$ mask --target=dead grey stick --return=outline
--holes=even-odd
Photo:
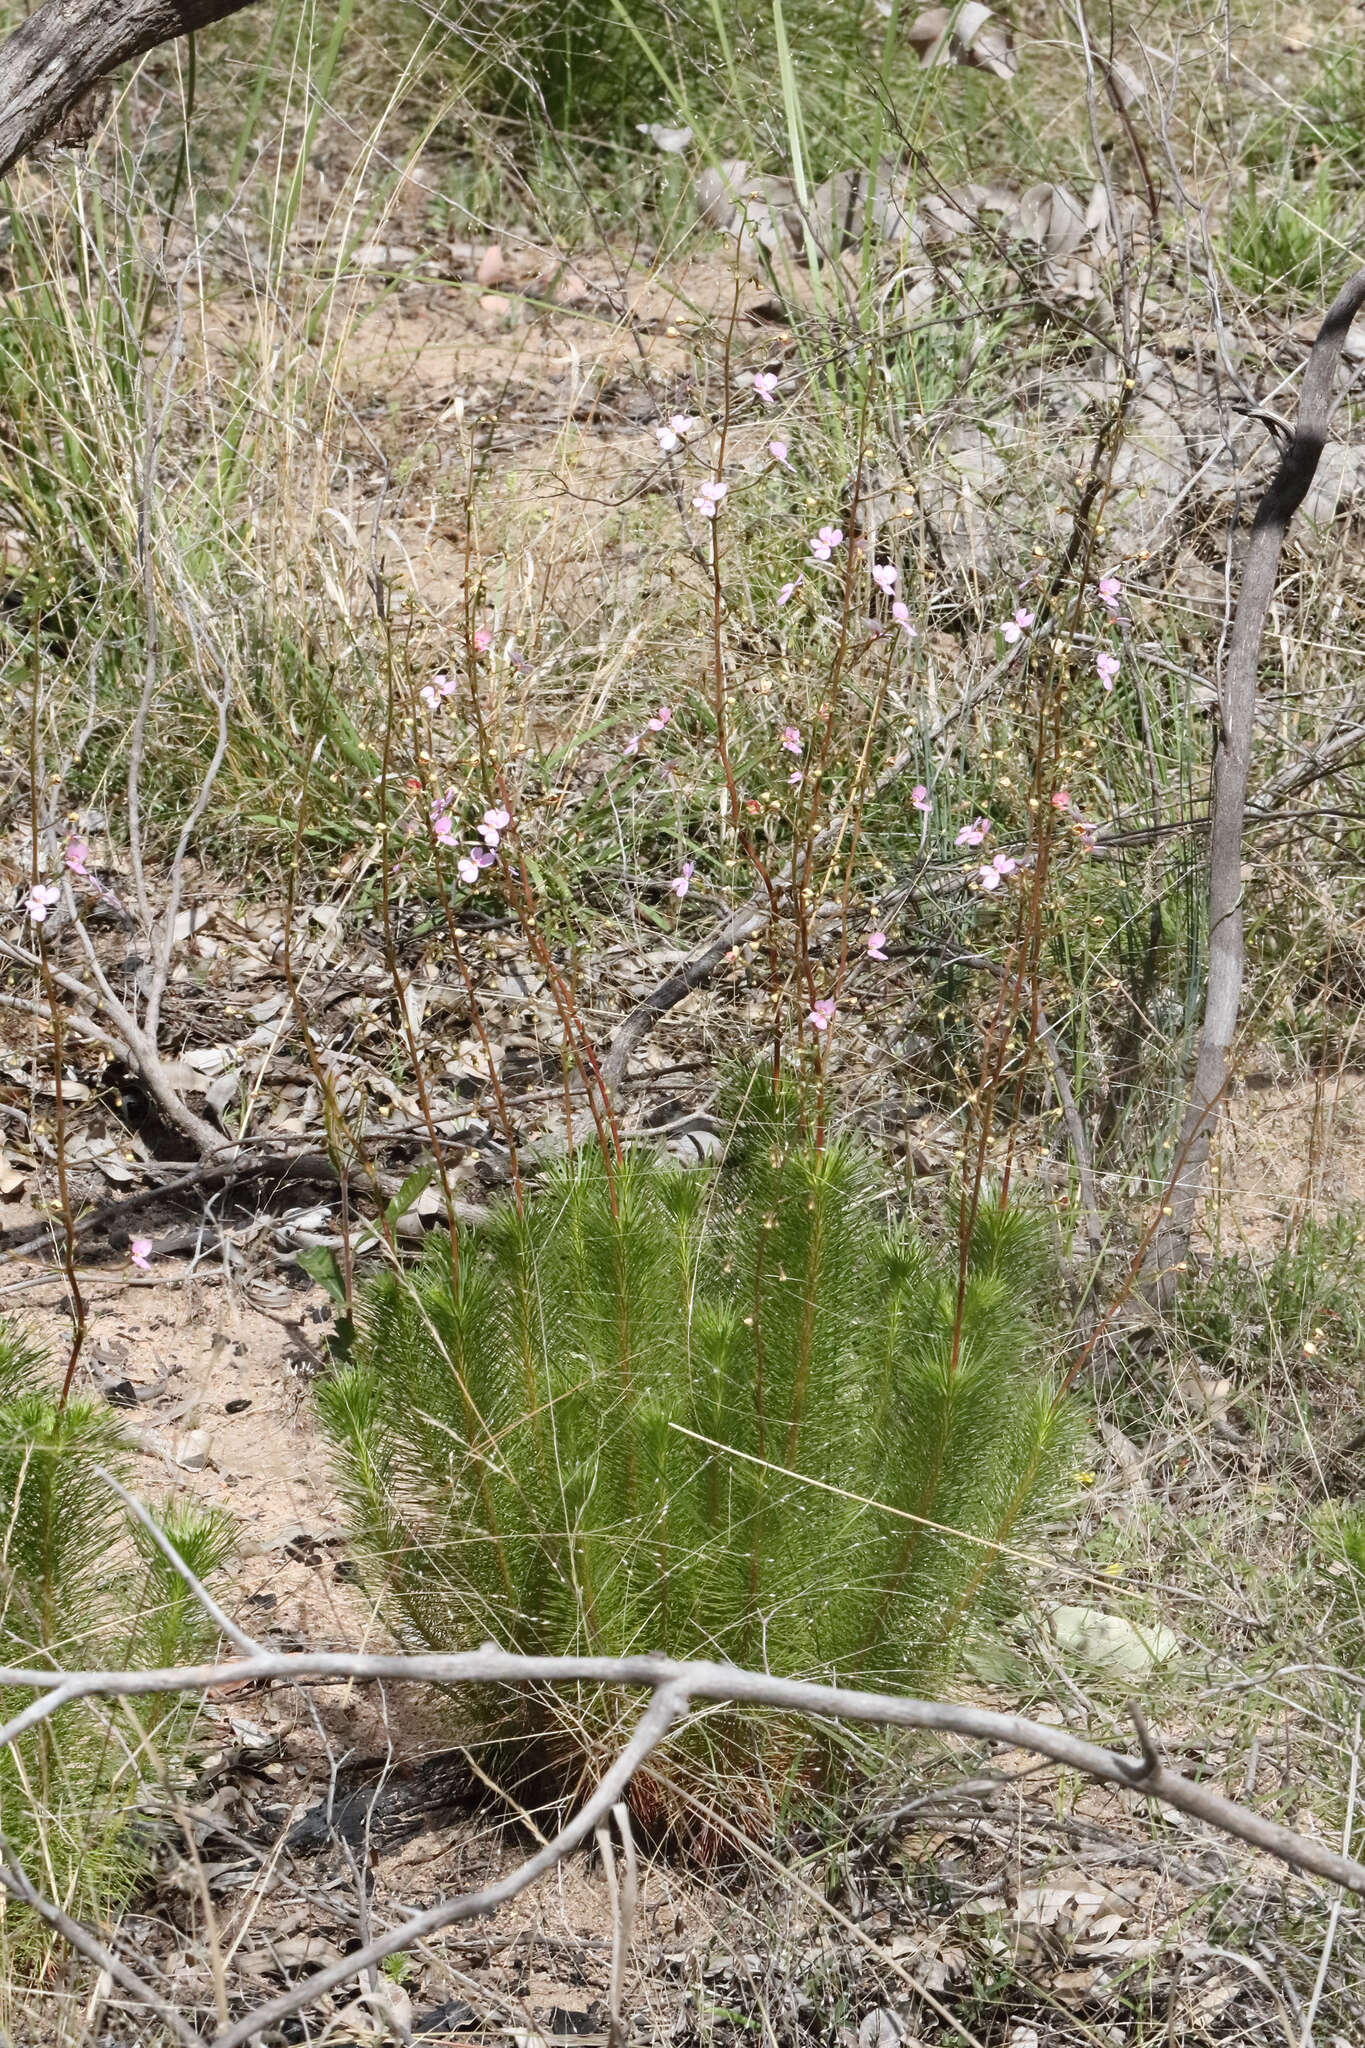
[[[763,928],[771,914],[766,896],[753,898],[722,920],[714,934],[633,1008],[619,1026],[601,1063],[602,1082],[610,1093],[623,1083],[631,1054],[660,1018],[668,1014],[693,990],[706,983],[732,950]]]
[[[1365,301],[1365,268],[1353,276],[1331,304],[1311,350],[1304,374],[1296,429],[1283,450],[1277,471],[1258,504],[1244,567],[1220,698],[1212,783],[1208,909],[1208,964],[1200,1048],[1175,1154],[1178,1163],[1146,1278],[1147,1289],[1157,1302],[1170,1300],[1187,1259],[1194,1215],[1229,1073],[1229,1061],[1238,1021],[1244,973],[1242,850],[1255,715],[1259,652],[1287,530],[1312,481],[1328,435],[1335,374],[1351,322]]]
[[[54,129],[90,89],[127,61],[241,10],[249,0],[121,0],[117,6],[106,0],[47,0],[22,22],[0,49],[0,176]]]
[[[66,1701],[95,1696],[130,1698],[173,1692],[204,1692],[241,1685],[312,1680],[410,1682],[431,1685],[615,1685],[641,1687],[693,1699],[936,1733],[1030,1751],[1104,1783],[1135,1790],[1313,1876],[1365,1896],[1365,1865],[1312,1838],[1297,1833],[1158,1763],[1154,1766],[1021,1716],[952,1701],[931,1701],[780,1678],[721,1663],[649,1657],[540,1657],[519,1655],[489,1646],[473,1652],[405,1656],[323,1651],[267,1652],[221,1664],[140,1671],[67,1672],[0,1667],[0,1686],[34,1690],[40,1695],[0,1730],[0,1748]],[[611,1805],[593,1806],[587,1833]],[[378,1957],[366,1955],[346,1959],[360,1969]]]
[[[172,1123],[191,1139],[203,1159],[221,1153],[228,1142],[222,1132],[190,1109],[176,1089],[159,1050],[114,991],[94,949],[83,919],[76,917],[73,927],[84,949],[91,974],[91,986],[63,970],[53,970],[52,980],[79,1003],[94,1003],[106,1017],[114,1033],[145,1086]],[[29,968],[37,968],[37,954],[8,940],[0,939],[0,956]]]

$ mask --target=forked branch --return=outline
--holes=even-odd
[[[214,2048],[239,2048],[292,2013],[430,1933],[491,1911],[517,1896],[595,1832],[636,1773],[694,1701],[731,1704],[828,1719],[929,1731],[1037,1754],[1094,1779],[1160,1802],[1305,1873],[1365,1896],[1365,1865],[1327,1844],[1296,1832],[1165,1766],[1140,1714],[1134,1714],[1142,1749],[1137,1759],[1018,1715],[947,1701],[927,1701],[779,1678],[721,1663],[646,1657],[531,1657],[487,1647],[467,1654],[408,1656],[329,1652],[255,1652],[214,1666],[76,1673],[0,1668],[0,1688],[31,1690],[38,1695],[0,1730],[0,1748],[72,1701],[97,1697],[126,1698],[321,1681],[536,1686],[585,1684],[643,1688],[653,1695],[634,1732],[585,1804],[553,1839],[491,1887],[438,1904],[410,1918],[226,2028],[214,2038]],[[8,1868],[0,1859],[0,1881],[33,1906],[32,1886]],[[147,2003],[158,2006],[159,1996],[144,1986]]]

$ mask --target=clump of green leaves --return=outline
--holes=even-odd
[[[13,1670],[147,1668],[193,1660],[211,1650],[217,1634],[186,1584],[95,1468],[119,1471],[127,1444],[108,1409],[80,1396],[59,1402],[43,1356],[12,1326],[0,1324],[0,1643],[0,1662]],[[38,1888],[87,1923],[106,1920],[125,1898],[140,1868],[130,1824],[142,1795],[182,1769],[193,1710],[162,1696],[139,1702],[71,1702],[0,1749],[0,1836]],[[202,1580],[222,1562],[230,1545],[230,1524],[217,1512],[182,1506],[160,1516],[160,1529],[194,1574]],[[0,1927],[0,1951],[11,1973],[40,1966],[50,1937],[42,1922],[10,1901]],[[8,1722],[35,1699],[34,1689],[0,1686],[0,1722]]]
[[[1008,1551],[1054,1489],[1075,1424],[1044,1370],[1039,1314],[1052,1268],[1038,1222],[1020,1208],[984,1204],[960,1263],[884,1212],[869,1162],[846,1142],[812,1143],[790,1099],[758,1088],[718,1173],[685,1173],[632,1153],[609,1171],[591,1149],[558,1167],[521,1210],[510,1204],[458,1247],[434,1241],[415,1270],[379,1279],[362,1301],[354,1360],[319,1389],[323,1419],[336,1444],[355,1535],[409,1640],[444,1650],[495,1642],[527,1653],[663,1653],[726,1659],[783,1674],[898,1686],[935,1682],[960,1651],[969,1623],[1002,1589]],[[601,1732],[611,1705],[578,1697],[571,1718],[578,1731]]]

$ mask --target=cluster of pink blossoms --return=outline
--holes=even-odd
[[[458,678],[443,670],[434,675],[431,681],[420,689],[419,696],[428,711],[434,713],[444,701],[456,695],[460,686]],[[493,630],[487,626],[480,626],[472,634],[472,645],[476,656],[488,653],[493,644]],[[508,654],[514,665],[523,668],[527,665],[516,649],[514,643],[508,642]]]
[[[872,577],[890,603],[892,619],[910,639],[918,637],[906,604],[893,594],[898,572],[889,564],[874,564]],[[809,556],[808,567],[829,565],[846,538],[840,526],[827,522],[808,540]],[[718,478],[702,481],[691,501],[693,510],[707,522],[714,522],[730,488],[724,480]],[[689,433],[700,423],[693,417],[677,413],[654,430],[659,449],[667,456],[683,446]],[[763,407],[771,407],[776,400],[780,383],[776,371],[759,371],[749,377],[749,386]],[[773,463],[791,471],[789,441],[776,437],[767,443],[767,451]],[[785,607],[806,579],[800,571],[791,580],[781,585],[777,601],[778,608]],[[875,621],[868,621],[875,633],[878,629]]]
[[[1099,577],[1096,588],[1096,595],[1099,602],[1114,621],[1118,618],[1122,587],[1118,577],[1111,573]],[[1097,657],[1096,668],[1106,694],[1112,691],[1121,667],[1119,657],[1102,650]]]
[[[478,844],[471,844],[462,851],[457,863],[457,874],[463,885],[472,886],[479,881],[483,872],[494,865],[502,836],[511,823],[510,815],[502,804],[485,810],[480,821],[474,829]],[[458,792],[449,788],[443,796],[436,799],[430,809],[431,835],[438,849],[449,850],[455,846],[458,838],[451,812]]]
[[[1021,862],[1002,851],[994,855],[990,861],[979,866],[976,872],[976,879],[981,889],[989,894],[998,888],[1003,880],[1018,871]],[[961,847],[978,848],[994,828],[988,818],[978,815],[972,822],[962,827],[956,835],[955,844]]]
[[[63,855],[63,866],[69,876],[84,883],[96,897],[117,909],[122,908],[114,891],[106,886],[89,868],[90,844],[84,837],[73,835],[67,841]],[[54,883],[37,882],[30,889],[24,903],[24,912],[34,925],[43,925],[60,900],[60,887]]]
[[[446,671],[437,673],[429,684],[423,686],[419,693],[421,700],[428,710],[434,712],[445,699],[457,693],[459,683],[451,678]]]
[[[682,445],[688,435],[699,423],[697,419],[683,414],[674,414],[665,425],[656,428],[655,437],[661,451],[666,454],[674,452]]]
[[[670,456],[685,448],[689,437],[702,423],[697,417],[676,412],[665,422],[653,428],[655,439],[661,454]],[[726,482],[717,478],[701,483],[691,502],[694,510],[707,521],[714,521],[729,488]],[[771,408],[776,400],[779,379],[774,371],[755,372],[749,380],[749,388],[765,408]],[[774,438],[767,443],[767,450],[772,462],[791,471],[788,441],[782,438]]]
[[[1111,572],[1098,578],[1095,593],[1097,600],[1113,620],[1118,618],[1122,587],[1120,579]],[[1009,646],[1017,645],[1036,622],[1036,613],[1020,607],[1011,618],[997,627],[1001,638]],[[1103,650],[1097,657],[1096,669],[1106,693],[1111,692],[1120,670],[1120,658]]]

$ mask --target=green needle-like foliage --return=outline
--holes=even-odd
[[[127,1448],[116,1421],[105,1407],[78,1395],[59,1405],[45,1358],[11,1326],[0,1323],[0,1664],[13,1669],[145,1668],[190,1661],[211,1651],[217,1635],[185,1583],[94,1468],[121,1471]],[[193,1712],[162,1697],[122,1703],[72,1702],[0,1749],[0,1838],[40,1891],[86,1922],[107,1920],[128,1893],[140,1865],[129,1827],[142,1794],[180,1769]],[[215,1511],[181,1507],[161,1516],[160,1528],[201,1580],[221,1563],[229,1548],[229,1524]],[[51,1938],[42,1922],[10,1901],[0,1922],[0,1968],[21,1974],[40,1965]],[[0,1723],[7,1723],[35,1700],[34,1688],[0,1685]]]
[[[984,1204],[965,1265],[884,1216],[866,1159],[843,1142],[812,1146],[787,1100],[771,1093],[750,1102],[724,1166],[713,1176],[676,1171],[634,1154],[609,1174],[595,1150],[557,1168],[520,1213],[510,1204],[459,1247],[434,1239],[416,1270],[376,1281],[363,1304],[355,1360],[319,1390],[358,1537],[410,1640],[445,1650],[492,1640],[523,1652],[709,1656],[789,1674],[903,1688],[939,1683],[1057,1479],[1074,1426],[1069,1404],[1055,1400],[1042,1363],[1039,1316],[1051,1264],[1038,1223],[1023,1210]],[[600,1733],[607,1703],[578,1700],[579,1725]]]

